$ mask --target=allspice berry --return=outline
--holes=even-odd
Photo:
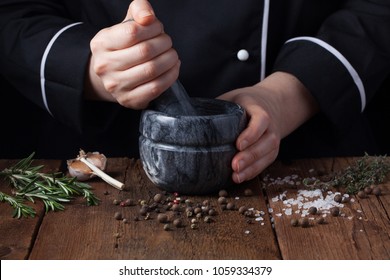
[[[317,208],[313,206],[309,208],[308,211],[309,214],[314,215],[317,213]]]
[[[253,195],[253,191],[252,190],[248,188],[249,189],[245,189],[244,191],[244,195],[247,196],[252,196]]]
[[[296,227],[299,225],[299,221],[298,220],[293,218],[293,220],[292,218],[290,222],[291,226]]]
[[[171,210],[176,212],[179,211],[180,211],[180,205],[178,204],[173,204],[171,208]]]
[[[181,218],[178,218],[173,221],[173,225],[178,228],[183,226],[183,222]]]
[[[157,215],[157,220],[161,223],[167,223],[168,221],[168,215],[164,214],[165,213],[161,213]]]
[[[321,216],[321,218],[320,216],[317,220],[317,224],[324,224],[325,222],[325,218]]]
[[[366,187],[365,186],[364,191],[366,194],[371,194],[373,190],[374,189],[370,187]]]
[[[343,199],[344,198],[340,195],[342,194],[336,194],[334,197],[334,201],[338,203],[341,203]]]
[[[304,228],[309,227],[310,223],[308,218],[307,217],[303,217],[300,221],[301,228],[302,227]]]
[[[157,193],[153,198],[154,201],[158,203],[161,202],[161,201],[163,197],[164,196],[160,193]]]
[[[226,197],[222,196],[218,198],[218,203],[222,205],[223,204],[227,204],[227,200]]]
[[[220,198],[221,197],[227,197],[228,196],[228,192],[225,190],[220,190],[218,194]]]
[[[122,214],[119,212],[115,212],[114,217],[116,220],[122,220]]]
[[[212,209],[209,210],[208,213],[209,216],[215,216],[217,214],[216,210],[212,208]]]
[[[338,216],[339,216],[340,211],[339,207],[332,207],[330,210],[331,215],[335,217]]]
[[[378,186],[376,186],[372,191],[372,193],[376,196],[380,196],[381,194],[381,188]]]
[[[247,211],[247,207],[245,206],[241,206],[238,211],[239,211],[240,214],[243,214]]]
[[[124,201],[125,206],[135,206],[136,204],[134,200],[134,199],[129,198]]]
[[[228,204],[227,202],[226,209],[229,210],[234,210],[235,208],[235,204],[233,202],[229,202]]]
[[[365,192],[361,190],[357,193],[357,195],[358,197],[363,199],[364,198],[368,197],[367,196]]]

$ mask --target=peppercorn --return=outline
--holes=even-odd
[[[229,210],[234,210],[235,208],[235,204],[233,202],[229,202],[228,204],[227,202],[226,209]]]
[[[331,215],[336,217],[337,216],[339,215],[340,211],[339,207],[332,207],[330,210]]]
[[[244,195],[247,196],[252,196],[253,195],[253,191],[252,190],[248,188],[249,189],[245,189],[244,191]]]
[[[178,218],[173,221],[173,225],[178,228],[181,227],[182,227],[183,223],[182,219],[180,218]]]
[[[376,196],[380,196],[381,194],[381,188],[378,186],[376,187],[372,190],[372,193]]]
[[[116,220],[122,220],[122,214],[119,212],[115,212],[114,217]]]
[[[222,205],[225,204],[227,204],[227,200],[226,197],[221,196],[221,197],[218,198],[218,203]]]
[[[106,192],[105,190],[103,194],[105,195],[109,195],[109,193],[106,189]]]
[[[363,199],[364,198],[368,197],[367,196],[365,192],[363,191],[359,191],[357,194],[358,197]]]
[[[129,198],[124,201],[126,207],[127,206],[134,206],[135,205],[135,201],[133,199]]]
[[[245,206],[241,206],[238,211],[239,211],[240,214],[243,214],[247,211],[247,207]]]
[[[120,201],[116,199],[114,199],[113,202],[114,205],[119,205],[120,203]]]
[[[299,221],[297,219],[293,218],[293,220],[292,218],[290,222],[291,226],[296,227],[299,225]]]
[[[210,216],[206,216],[204,219],[204,222],[209,223],[213,222],[212,221],[212,218]]]
[[[342,194],[336,194],[334,197],[334,201],[338,203],[341,203],[343,198],[341,195]]]
[[[228,192],[226,190],[222,189],[223,190],[220,190],[218,194],[220,198],[221,197],[227,197],[228,196]]]
[[[209,210],[208,213],[209,216],[215,216],[217,214],[216,210],[212,208],[212,209]]]
[[[165,224],[163,228],[165,231],[169,231],[170,229],[170,225],[169,224]]]
[[[321,217],[318,218],[317,221],[318,224],[324,224],[325,222],[325,218],[321,216]]]
[[[146,215],[148,211],[148,207],[143,207],[139,210],[139,214],[143,216],[147,216]]]
[[[173,204],[171,208],[171,210],[176,212],[179,211],[180,211],[180,205],[178,204]]]
[[[158,203],[161,202],[161,201],[163,197],[164,196],[160,193],[157,193],[153,198],[154,201]]]
[[[366,187],[365,186],[364,191],[366,194],[371,194],[373,190],[374,189],[370,187]]]
[[[196,218],[200,219],[201,217],[202,219],[203,214],[201,213],[197,213],[196,216]]]
[[[157,215],[157,220],[161,223],[167,223],[168,221],[168,215],[164,214],[165,213],[161,213]]]
[[[203,210],[199,207],[197,207],[194,209],[194,213],[197,214],[201,213],[202,211]]]
[[[308,213],[314,215],[317,213],[317,208],[313,206],[308,209]]]
[[[303,217],[300,221],[301,228],[302,227],[304,228],[309,227],[310,223],[308,218],[307,217]]]

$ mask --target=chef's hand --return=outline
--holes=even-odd
[[[234,157],[232,161],[233,175],[233,181],[239,183],[249,180],[258,175],[278,157],[280,140],[289,134],[314,115],[318,110],[318,106],[313,97],[299,80],[289,74],[281,72],[276,72],[269,76],[261,82],[251,87],[237,89],[222,95],[219,98],[240,104],[246,111],[249,120],[248,125],[244,131],[237,138],[236,145],[238,152]]]
[[[164,32],[162,23],[157,19],[149,2],[145,0],[133,0],[130,5],[126,17],[123,22],[99,31],[90,43],[92,53],[90,61],[88,76],[86,80],[86,98],[117,102],[126,107],[134,109],[143,109],[154,99],[167,89],[178,78],[180,63],[177,53],[172,47],[171,38]]]

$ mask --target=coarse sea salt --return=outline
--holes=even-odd
[[[296,198],[287,198],[287,191],[272,198],[272,202],[276,202],[280,201],[282,197],[286,198],[282,201],[285,207],[282,208],[282,212],[287,215],[291,215],[294,207],[294,213],[299,214],[303,217],[307,216],[309,207],[315,207],[323,213],[329,213],[332,207],[336,207],[343,208],[344,204],[336,202],[334,199],[335,195],[340,194],[340,192],[336,192],[328,191],[324,193],[321,189],[315,189],[313,190],[298,190]],[[268,208],[270,214],[275,210],[271,208]]]

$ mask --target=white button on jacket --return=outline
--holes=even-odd
[[[247,50],[243,49],[239,50],[237,53],[237,57],[240,61],[244,61],[248,60],[249,56],[249,52]]]

